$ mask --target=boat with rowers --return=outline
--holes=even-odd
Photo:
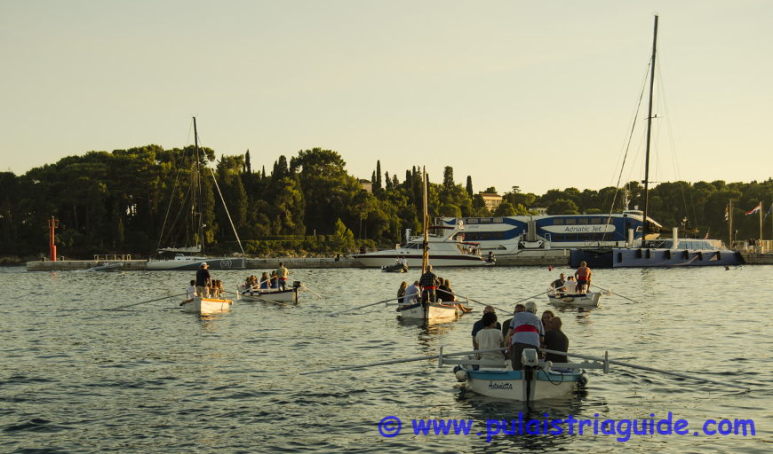
[[[557,363],[541,360],[535,348],[524,349],[522,353],[523,369],[514,371],[510,359],[494,360],[488,359],[480,360],[471,355],[464,359],[457,359],[444,356],[442,346],[438,360],[438,366],[454,365],[453,372],[458,381],[465,383],[466,389],[488,397],[528,402],[538,400],[570,397],[576,392],[582,390],[587,382],[586,369],[602,369],[604,373],[608,372],[609,362],[598,359],[581,363]],[[547,350],[547,352],[566,355],[566,353]]]
[[[299,292],[302,286],[300,281],[294,281],[292,287],[288,289],[270,288],[261,288],[250,286],[244,284],[240,286],[239,291],[240,299],[245,301],[264,302],[287,303],[297,304],[299,300]]]
[[[410,288],[417,290],[403,296],[402,303],[397,306],[398,317],[402,320],[409,321],[420,321],[427,324],[433,324],[453,322],[465,313],[472,310],[458,302],[448,301],[434,301],[436,295],[434,289],[437,284],[436,277],[432,272],[432,267],[429,263],[429,252],[430,246],[428,204],[426,171],[423,169],[423,233],[420,244],[416,239],[414,244],[419,244],[422,250],[420,263],[422,275],[421,280],[430,279],[433,283],[425,284],[424,291],[420,293],[415,285]]]

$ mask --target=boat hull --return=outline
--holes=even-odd
[[[257,291],[240,291],[242,300],[255,302],[266,302],[289,303],[298,304],[298,288],[293,289],[279,290],[264,289]]]
[[[184,302],[182,305],[182,312],[195,313],[201,315],[207,315],[221,313],[230,311],[232,307],[232,300],[212,298],[204,298],[196,296],[189,302]]]
[[[408,256],[395,253],[394,254],[386,253],[373,253],[371,254],[356,254],[351,256],[356,260],[364,267],[381,267],[393,265],[398,257],[404,257],[409,267],[421,268],[422,262],[422,258],[420,254],[415,256]],[[431,255],[431,262],[434,267],[460,267],[483,266],[492,265],[479,256],[461,255]]]
[[[185,271],[196,270],[200,268],[200,264],[206,262],[210,270],[245,269],[245,258],[215,258],[191,257],[189,258],[179,258],[168,260],[149,260],[146,265],[146,270],[157,271]]]
[[[594,308],[598,307],[601,294],[598,292],[590,292],[586,294],[573,294],[555,295],[547,294],[549,303],[558,306],[565,306],[589,308]]]
[[[434,303],[429,306],[426,319],[429,324],[435,324],[452,322],[456,320],[461,316],[463,312],[458,306],[458,304],[453,304],[449,305],[445,304]],[[424,308],[420,302],[415,304],[398,306],[397,312],[399,317],[404,320],[425,320]]]
[[[565,398],[571,396],[579,387],[584,380],[582,372],[574,371],[564,373],[555,371],[547,372],[543,370],[534,371],[531,381],[523,380],[524,372],[519,370],[478,370],[464,369],[467,375],[466,388],[481,395],[497,398],[520,401],[530,401],[546,399]]]
[[[580,261],[586,261],[591,268],[625,268],[657,267],[732,266],[744,264],[741,254],[735,251],[715,249],[709,250],[674,249],[652,248],[608,248],[599,250],[589,249],[572,250],[570,256],[570,266],[578,268]]]

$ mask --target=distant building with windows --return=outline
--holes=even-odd
[[[503,198],[495,192],[479,192],[479,194],[483,200],[485,204],[486,209],[492,212],[497,209],[502,202]]]
[[[546,215],[547,213],[547,208],[543,207],[532,207],[528,208],[529,212],[536,215]]]
[[[373,183],[370,181],[366,179],[359,179],[359,182],[362,190],[364,190],[369,193],[372,193],[373,187]]]

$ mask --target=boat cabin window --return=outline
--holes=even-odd
[[[560,218],[558,218],[553,220],[553,225],[563,225],[564,223],[564,219]]]
[[[591,224],[602,224],[602,219],[600,218],[591,218],[590,221]]]
[[[478,223],[478,219],[476,218],[466,218],[465,221],[468,224],[476,224]]]
[[[576,219],[574,218],[566,218],[565,220],[565,224],[570,225],[575,225],[576,223]]]
[[[577,220],[577,224],[584,225],[588,224],[588,218],[578,218]]]

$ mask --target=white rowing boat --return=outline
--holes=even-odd
[[[248,289],[240,288],[240,298],[245,301],[264,302],[289,303],[298,304],[298,296],[300,287],[300,283],[298,281],[298,287],[294,286],[293,288],[283,290],[277,289],[258,289],[252,288]]]
[[[192,299],[181,302],[182,312],[196,313],[200,315],[207,315],[221,313],[230,311],[232,307],[233,301],[228,299],[210,298],[196,296]]]
[[[425,320],[429,324],[433,324],[446,323],[455,321],[463,314],[468,311],[463,310],[458,303],[430,303],[425,314],[425,310],[421,302],[410,304],[402,304],[397,307],[398,317],[403,320]]]
[[[601,296],[601,292],[590,292],[583,294],[568,294],[552,290],[547,294],[549,303],[558,306],[566,306],[586,308],[595,308],[599,306],[599,301]]]

